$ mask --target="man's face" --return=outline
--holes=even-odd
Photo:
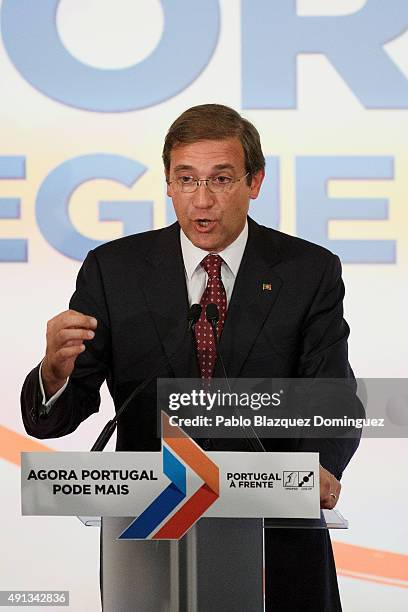
[[[233,242],[244,228],[250,200],[257,198],[265,172],[262,170],[253,176],[249,186],[245,177],[231,184],[229,190],[219,193],[213,193],[202,183],[194,193],[183,193],[176,183],[168,184],[167,193],[172,199],[178,221],[185,234],[195,246],[210,252],[220,252]],[[180,145],[172,149],[168,181],[173,181],[179,178],[190,176],[196,178],[229,177],[234,180],[246,175],[243,146],[237,137],[221,140],[204,140],[192,144]]]

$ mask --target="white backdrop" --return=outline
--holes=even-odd
[[[46,320],[66,308],[84,252],[97,241],[113,239],[126,233],[163,226],[173,220],[166,200],[160,149],[168,126],[181,111],[198,103],[217,102],[233,106],[254,122],[260,131],[268,170],[263,199],[250,205],[253,217],[292,234],[322,242],[341,256],[346,287],[345,315],[351,327],[350,360],[358,377],[405,378],[408,372],[406,313],[408,301],[408,183],[406,142],[408,134],[408,7],[405,0],[274,0],[210,0],[199,3],[150,0],[25,0],[21,2],[0,1],[2,33],[0,41],[0,267],[2,294],[0,305],[3,350],[0,437],[1,518],[0,527],[0,589],[70,589],[72,610],[98,610],[98,533],[72,518],[21,518],[19,503],[19,450],[38,448],[24,433],[19,410],[19,390],[27,372],[42,359]],[[365,440],[344,476],[340,510],[350,519],[350,530],[333,534],[343,604],[345,611],[383,609],[396,612],[407,609],[408,564],[406,520],[408,496],[405,471],[407,440]],[[87,450],[113,410],[105,390],[102,410],[65,439],[44,441],[52,449]],[[154,65],[146,64],[165,40],[167,46]],[[147,70],[125,73],[136,65]],[[113,79],[121,72],[123,83]]]

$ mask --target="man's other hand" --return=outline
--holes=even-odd
[[[75,362],[79,354],[85,350],[84,340],[93,340],[98,321],[92,317],[73,310],[68,310],[59,314],[47,322],[46,347],[46,355],[43,361],[41,371],[44,388],[47,398],[51,397],[65,384],[66,380],[71,374],[74,368]]]
[[[335,507],[339,498],[341,486],[340,482],[336,479],[334,475],[320,465],[320,507],[323,509],[331,509]]]

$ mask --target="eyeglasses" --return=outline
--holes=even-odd
[[[175,188],[183,193],[194,193],[203,183],[209,191],[213,193],[219,193],[229,191],[235,183],[236,183],[247,177],[251,173],[247,172],[245,175],[235,178],[223,175],[218,175],[207,178],[196,178],[192,176],[182,176],[168,182],[169,186],[173,184]]]

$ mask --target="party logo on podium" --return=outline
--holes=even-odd
[[[171,427],[171,435],[168,415],[162,412],[162,435],[163,473],[172,481],[129,526],[121,534],[118,539],[142,539],[165,540],[181,538],[218,498],[220,485],[219,468],[191,438],[180,428]],[[204,482],[187,500],[187,490],[186,465]]]
[[[297,489],[301,488],[310,490],[309,489],[314,487],[314,471],[284,471],[283,474],[284,475],[283,484],[284,488],[289,489]]]

